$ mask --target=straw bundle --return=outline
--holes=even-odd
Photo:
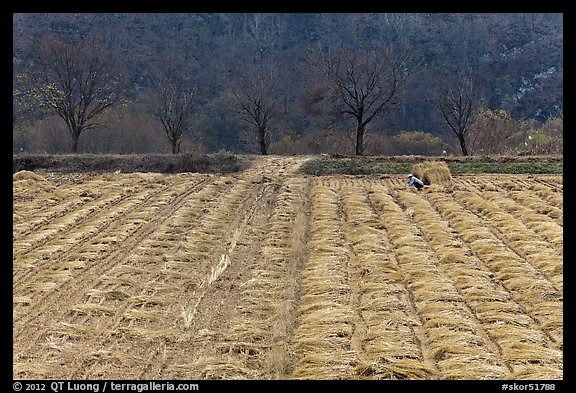
[[[425,185],[438,184],[450,184],[452,181],[452,177],[449,168],[445,162],[441,161],[427,161],[420,163],[414,164],[412,168],[412,174],[423,181]]]
[[[30,195],[34,195],[33,192],[47,192],[54,191],[56,187],[48,180],[41,176],[30,171],[23,170],[13,174],[13,184],[16,190],[15,194],[20,195],[26,192]]]
[[[13,174],[13,181],[31,180],[37,182],[46,183],[51,185],[53,184],[43,177],[30,171],[25,170],[21,171],[20,171]]]

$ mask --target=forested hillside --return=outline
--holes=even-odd
[[[456,75],[463,74],[473,81],[482,107],[515,121],[544,122],[563,117],[563,14],[453,14],[291,13],[255,14],[251,13],[101,14],[13,14],[13,57],[15,94],[13,144],[15,150],[58,152],[70,152],[65,122],[55,114],[31,105],[22,105],[20,100],[30,89],[23,77],[34,64],[32,44],[51,34],[99,43],[114,60],[114,68],[122,78],[122,101],[101,115],[101,125],[83,133],[78,142],[78,151],[131,153],[170,152],[160,120],[159,86],[173,85],[180,90],[188,83],[193,84],[193,115],[183,130],[182,150],[259,152],[251,127],[253,112],[239,110],[237,103],[254,96],[239,94],[256,85],[254,75],[264,82],[274,79],[274,89],[266,91],[273,104],[273,132],[268,136],[270,152],[301,152],[305,135],[307,151],[325,152],[331,137],[345,145],[347,132],[356,127],[346,116],[334,117],[326,88],[329,78],[311,64],[312,56],[320,52],[330,54],[343,47],[352,53],[384,46],[392,53],[403,53],[401,68],[409,77],[394,93],[394,102],[367,126],[372,137],[393,138],[404,132],[426,133],[430,138],[442,138],[443,149],[450,150],[453,146],[445,143],[451,132],[438,111],[435,93]],[[388,153],[387,144],[374,138],[367,153]],[[323,137],[311,138],[321,131]]]

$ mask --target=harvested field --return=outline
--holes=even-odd
[[[13,175],[13,379],[95,380],[151,379],[275,379],[556,380],[563,379],[563,183],[561,175],[452,175],[449,183],[427,185],[422,192],[406,188],[405,175],[319,176],[298,175],[297,168],[309,158],[268,156],[255,159],[249,168],[239,173],[63,173],[19,171]]]

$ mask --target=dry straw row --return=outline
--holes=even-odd
[[[262,176],[248,176],[234,182],[234,188],[221,200],[215,201],[221,208],[210,211],[210,217],[203,222],[206,224],[189,232],[189,239],[181,253],[188,256],[192,262],[202,266],[206,273],[206,263],[216,255],[220,255],[220,263],[209,265],[209,273],[198,274],[201,279],[198,286],[199,291],[193,295],[194,300],[181,307],[186,330],[194,326],[194,318],[202,301],[212,286],[231,263],[242,262],[234,260],[236,244],[242,240],[245,227],[259,205],[258,201],[267,186],[257,187],[256,200],[247,199],[248,195],[253,195],[254,184],[262,184]],[[246,296],[249,289],[260,284],[255,277],[247,281],[243,286],[243,300],[239,309],[241,317],[238,323],[231,322],[232,330],[202,336],[199,340],[204,348],[199,356],[192,363],[169,368],[169,372],[184,373],[189,376],[202,376],[213,379],[243,379],[247,375],[244,371],[249,371],[247,366],[235,368],[234,364],[245,364],[253,362],[254,358],[264,358],[269,348],[259,342],[270,336],[270,329],[265,329],[257,317],[270,312],[274,303],[271,298],[257,299]],[[232,235],[227,242],[227,248],[220,246],[215,252],[214,245],[219,244],[230,234]],[[237,214],[248,204],[254,207],[245,211],[244,217]],[[263,373],[260,368],[250,364],[254,369],[247,374]],[[226,180],[226,184],[232,184],[231,180]],[[274,289],[269,289],[268,293],[273,293]],[[231,367],[222,367],[227,364]]]
[[[160,340],[176,341],[181,338],[182,331],[189,327],[191,322],[175,295],[182,293],[184,288],[190,285],[198,284],[198,267],[178,251],[185,245],[187,233],[192,229],[202,224],[201,217],[206,211],[206,205],[201,205],[200,200],[214,199],[229,188],[226,184],[215,182],[208,185],[196,193],[190,195],[183,205],[173,213],[171,217],[156,229],[151,236],[139,244],[126,258],[124,264],[115,266],[103,279],[98,286],[107,290],[93,289],[91,293],[92,307],[96,304],[113,308],[115,312],[113,316],[107,316],[91,322],[107,328],[107,333],[123,338],[119,340],[117,357],[123,358],[135,356],[148,346],[153,347]],[[147,367],[144,363],[123,376],[137,377],[142,373],[146,373]],[[108,372],[117,373],[116,364],[102,364],[101,367]],[[105,334],[99,340],[105,339]],[[216,208],[217,204],[210,206]]]
[[[409,300],[410,295],[403,282],[403,275],[393,254],[391,245],[387,239],[380,220],[370,207],[362,182],[357,182],[342,186],[341,191],[343,211],[347,219],[344,225],[345,234],[355,257],[351,261],[351,284],[355,298],[356,308],[354,338],[359,344],[356,349],[359,361],[356,370],[356,378],[385,379],[422,379],[433,378],[437,371],[425,361],[420,344],[421,340],[416,332],[423,328]]]
[[[253,185],[249,181],[238,180],[230,188],[230,184],[225,181],[221,183],[228,188],[226,194],[212,200],[205,199],[203,207],[208,206],[209,211],[202,217],[202,224],[192,228],[186,233],[186,241],[182,253],[186,254],[191,261],[196,261],[209,270],[209,275],[213,275],[212,270],[220,263],[221,258],[234,240],[233,233],[230,233],[233,222],[241,218],[237,216],[237,213],[252,190]],[[227,238],[230,239],[223,242],[222,240]]]
[[[534,194],[551,204],[553,206],[563,211],[563,204],[564,200],[563,195],[563,176],[553,177],[551,178],[557,183],[557,187],[552,188],[543,184],[537,183],[532,183],[529,188]]]
[[[69,313],[64,315],[63,326],[69,326],[66,330],[60,329],[60,334],[74,333],[78,335],[77,339],[85,341],[87,346],[101,346],[110,335],[122,337],[158,337],[158,332],[165,336],[170,333],[163,329],[154,330],[151,323],[162,324],[166,314],[166,305],[170,304],[169,298],[161,298],[166,293],[161,290],[162,284],[158,279],[159,264],[148,269],[149,265],[140,266],[136,269],[130,264],[146,253],[151,254],[145,241],[128,254],[121,256],[122,265],[118,265],[118,269],[113,264],[119,261],[106,259],[108,266],[104,266],[98,259],[105,258],[118,247],[118,243],[128,240],[131,235],[145,221],[145,213],[154,214],[162,204],[152,203],[139,206],[144,212],[137,210],[130,211],[123,220],[110,227],[108,231],[96,235],[90,244],[85,244],[83,248],[88,251],[92,260],[95,251],[101,252],[91,265],[97,266],[102,265],[101,269],[111,269],[89,290],[87,301],[72,306]],[[131,353],[139,351],[138,344],[131,350],[133,343],[127,345],[123,340],[119,352],[119,357],[126,358]],[[161,225],[151,237],[162,234],[168,225]],[[84,331],[98,331],[96,337],[80,335]],[[76,253],[67,256],[71,258],[82,257],[82,248]],[[174,199],[159,195],[159,199],[168,202]],[[185,191],[189,185],[176,185]],[[98,364],[98,367],[114,367],[106,364]],[[194,205],[194,198],[190,198],[190,203]],[[113,315],[108,310],[114,310]]]
[[[494,279],[501,284],[508,291],[515,302],[527,313],[539,323],[542,328],[556,340],[556,346],[562,349],[562,330],[558,328],[562,320],[562,299],[557,296],[558,292],[536,269],[517,254],[509,249],[491,230],[484,226],[483,222],[474,214],[464,209],[461,205],[445,195],[429,194],[428,199],[431,204],[458,234],[460,239],[472,252],[493,274]]]
[[[22,222],[26,222],[29,216],[43,209],[42,202],[44,202],[44,206],[57,204],[57,189],[51,182],[42,176],[30,171],[23,170],[13,174],[13,178],[12,197],[15,204],[13,210],[13,218],[15,226],[19,227]]]
[[[14,251],[15,255],[28,251],[33,248],[56,237],[56,236],[80,225],[88,220],[92,221],[94,214],[98,212],[104,212],[103,215],[109,213],[110,206],[123,199],[121,192],[107,194],[104,198],[81,205],[70,203],[64,206],[65,210],[61,210],[58,215],[49,216],[42,220],[42,226],[37,225],[32,232],[29,227],[27,229],[29,233],[22,236],[18,235],[13,244]],[[104,224],[109,221],[102,219],[96,221],[98,222],[102,220]],[[46,209],[47,212],[52,209]]]
[[[77,304],[73,309],[72,315],[84,315],[101,314],[97,310],[110,308],[115,310],[115,315],[122,315],[122,310],[126,309],[130,320],[159,320],[160,318],[148,318],[138,312],[144,311],[142,307],[167,305],[171,303],[170,299],[165,296],[162,283],[157,281],[162,269],[162,253],[167,254],[175,249],[179,242],[183,241],[186,228],[180,228],[181,238],[177,241],[170,243],[161,240],[166,233],[175,229],[171,222],[165,222],[151,236],[142,242],[128,254],[123,256],[124,263],[112,266],[108,273],[102,276],[87,293],[89,295],[87,303]],[[142,211],[131,211],[128,215],[128,219],[112,227],[110,232],[104,232],[96,235],[93,242],[84,248],[90,252],[92,247],[102,247],[102,255],[107,256],[110,248],[116,246],[129,239],[130,233],[136,227],[129,217],[142,216]],[[183,207],[174,213],[175,218],[187,211],[186,206],[193,206],[197,203],[193,195]],[[154,203],[153,207],[141,207],[151,214],[159,208]],[[99,320],[93,323],[110,326],[117,322],[105,322]],[[79,252],[71,256],[78,259],[83,254]],[[152,292],[161,292],[162,296],[149,295]],[[177,290],[177,286],[170,286],[172,291]],[[184,223],[187,221],[180,218],[179,222]],[[118,301],[122,302],[123,306],[119,307]],[[152,290],[146,286],[150,283]],[[180,187],[185,190],[185,185]],[[139,289],[142,294],[137,294]]]
[[[394,252],[409,290],[414,300],[416,310],[422,323],[425,335],[423,350],[439,371],[438,377],[442,379],[494,379],[503,378],[508,371],[499,357],[498,350],[490,341],[482,325],[471,311],[451,278],[439,268],[440,262],[421,233],[412,223],[410,219],[414,212],[410,210],[404,211],[384,189],[377,185],[371,187],[370,199],[381,218],[391,243],[395,248]]]
[[[137,208],[142,208],[147,214],[152,214],[153,209],[157,209],[156,205],[148,206],[141,203],[150,197],[145,194],[138,193],[132,197],[125,199],[121,203],[110,206],[112,200],[103,200],[103,205],[100,210],[102,214],[92,215],[88,214],[98,208],[87,206],[88,210],[81,209],[64,216],[61,222],[56,222],[47,227],[48,234],[51,226],[55,227],[56,234],[63,230],[63,235],[51,239],[43,246],[36,249],[20,258],[16,258],[15,264],[16,268],[21,264],[27,264],[34,261],[48,260],[58,253],[64,253],[76,248],[74,252],[59,257],[58,261],[50,266],[51,270],[64,271],[70,271],[69,265],[75,261],[94,260],[93,255],[107,255],[118,244],[129,238],[132,232],[138,228],[139,221],[135,220],[134,213],[141,215]],[[19,277],[17,275],[14,282],[18,281]],[[60,279],[57,284],[65,281]],[[114,226],[108,225],[114,221]],[[90,220],[84,220],[88,216]],[[70,232],[73,227],[74,231]]]
[[[543,218],[548,217],[556,221],[559,225],[563,224],[562,218],[563,214],[563,194],[562,190],[561,177],[560,178],[560,189],[547,186],[538,182],[538,178],[527,179],[524,187],[516,187],[512,190],[507,189],[501,185],[501,181],[497,178],[492,176],[482,176],[479,181],[479,184],[475,186],[481,190],[490,191],[498,191],[505,194],[510,198],[516,201],[523,206],[530,209],[543,216]]]
[[[236,209],[239,204],[238,200],[247,192],[243,184],[238,184],[239,188],[231,190],[230,183],[225,180],[219,180],[209,185],[194,195],[190,202],[175,214],[168,224],[168,228],[156,239],[156,246],[173,244],[176,238],[179,245],[169,253],[163,252],[158,254],[161,273],[167,281],[175,281],[193,287],[200,287],[202,282],[222,273],[229,260],[222,260],[222,255],[215,261],[214,244],[218,244],[219,238],[223,237],[223,231],[229,230],[227,226],[222,225],[223,214],[230,214],[228,209]],[[219,270],[216,274],[214,269]]]
[[[492,191],[503,190],[507,190],[513,198],[522,193],[521,203],[535,210],[537,213],[545,215],[555,220],[559,225],[563,225],[563,185],[561,176],[546,176],[543,181],[542,178],[526,179],[521,186],[512,181],[508,180],[501,183],[495,180],[494,182],[497,186]]]
[[[35,231],[40,227],[63,215],[67,214],[67,212],[75,210],[87,202],[75,195],[68,200],[59,203],[56,201],[52,202],[39,198],[35,199],[30,202],[16,199],[13,200],[13,237],[15,241]],[[39,205],[43,205],[42,208],[34,206],[33,202]]]
[[[342,243],[343,236],[339,216],[338,196],[333,186],[315,185],[312,190],[311,240],[308,244],[310,252],[308,260],[304,268],[302,283],[302,294],[299,310],[298,325],[294,332],[292,348],[295,352],[296,359],[292,376],[297,379],[349,379],[353,374],[357,360],[355,352],[351,346],[353,312],[350,304],[350,289],[348,279],[348,265],[350,256],[347,249]]]
[[[127,177],[121,180],[117,178],[112,181],[107,180],[102,176],[97,176],[84,183],[67,187],[56,188],[49,194],[45,195],[41,198],[35,198],[29,201],[22,201],[15,199],[15,211],[20,205],[25,217],[15,225],[14,232],[15,236],[19,236],[27,234],[37,229],[40,225],[44,225],[56,219],[80,208],[86,204],[97,202],[101,199],[116,200],[115,197],[128,197],[138,193],[141,189],[136,189],[131,192],[126,192],[122,187],[118,187],[117,184],[135,184],[135,180],[133,176]],[[18,183],[14,182],[15,189]],[[156,178],[151,180],[153,182],[157,180]]]
[[[495,203],[501,208],[505,210],[512,215],[521,219],[526,227],[532,230],[550,244],[557,251],[561,254],[563,253],[563,227],[562,222],[557,221],[546,214],[547,207],[538,201],[534,202],[530,199],[534,198],[529,191],[513,191],[511,197],[514,199],[505,198],[499,193],[495,193],[486,195],[488,200]]]
[[[189,237],[191,233],[206,225],[214,225],[211,219],[213,212],[222,206],[215,202],[208,205],[201,203],[202,200],[215,199],[230,188],[221,181],[209,184],[198,192],[190,195],[183,206],[179,209],[161,226],[156,230],[152,236],[144,240],[127,260],[127,264],[120,267],[119,273],[127,273],[132,277],[136,277],[140,283],[146,278],[158,277],[160,281],[156,281],[155,287],[160,292],[182,291],[182,285],[200,285],[199,275],[206,267],[197,265],[194,260],[186,251],[186,247],[195,247],[190,242]]]
[[[493,192],[485,192],[481,195],[468,191],[456,191],[454,195],[455,199],[482,217],[484,225],[497,231],[502,239],[516,252],[524,258],[543,274],[561,292],[563,287],[563,259],[561,254],[551,246],[536,233],[525,225],[526,216],[520,212],[515,216],[500,208],[499,202],[504,200]]]
[[[563,176],[547,175],[545,176],[535,176],[529,179],[524,177],[524,179],[516,177],[513,179],[505,176],[503,181],[495,181],[498,185],[500,189],[511,191],[531,190],[534,195],[539,197],[556,207],[563,210]]]
[[[511,372],[504,378],[510,378],[525,367],[530,362],[546,363],[550,358],[554,361],[558,359],[558,351],[550,350],[550,343],[540,328],[532,319],[525,315],[522,309],[512,300],[512,296],[494,278],[494,274],[480,261],[472,255],[471,251],[458,238],[453,235],[451,229],[427,201],[410,193],[400,193],[399,199],[403,205],[411,207],[414,211],[414,218],[422,230],[425,237],[434,248],[439,258],[442,271],[452,279],[468,305],[480,321],[490,337],[497,345],[504,363],[510,368]],[[523,343],[529,343],[534,346],[534,351],[520,351],[519,346]],[[556,378],[562,372],[556,368],[554,373],[547,375],[551,378]],[[534,353],[542,354],[541,358],[534,359]]]

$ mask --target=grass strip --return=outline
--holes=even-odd
[[[410,173],[416,161],[407,159],[407,161],[383,161],[360,157],[322,157],[309,161],[300,168],[300,173],[319,176],[326,175],[344,174],[353,175],[380,174],[401,174]],[[471,160],[459,161],[445,160],[452,175],[475,174],[495,174],[499,173],[506,174],[563,174],[563,160],[549,160],[544,157],[541,161],[532,160],[522,161],[508,161],[500,160],[488,161],[483,157],[477,161]],[[434,158],[440,160],[443,158]]]

